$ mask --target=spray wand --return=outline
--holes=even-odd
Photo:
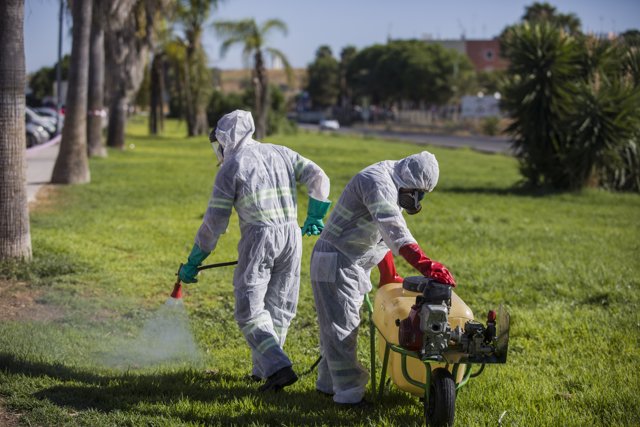
[[[176,273],[177,279],[175,285],[174,283],[174,288],[171,294],[171,298],[178,300],[182,298],[182,286],[179,275],[179,272],[183,264],[181,263],[177,272]],[[215,268],[234,265],[238,264],[238,260],[234,261],[212,264],[197,267],[198,271]]]

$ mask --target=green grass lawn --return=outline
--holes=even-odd
[[[244,378],[250,371],[249,351],[233,319],[232,267],[202,272],[199,283],[188,287],[184,302],[198,350],[189,357],[157,364],[129,363],[127,357],[140,344],[141,328],[155,323],[175,280],[175,270],[188,254],[208,201],[216,172],[215,159],[206,138],[185,139],[186,128],[171,121],[164,137],[147,137],[143,121],[130,123],[126,151],[110,151],[108,159],[92,159],[90,185],[57,188],[33,210],[31,218],[34,261],[29,267],[4,265],[1,274],[17,284],[13,288],[38,295],[33,310],[44,309],[57,313],[51,320],[4,320],[0,322],[0,402],[25,425],[156,425],[418,425],[423,422],[421,406],[416,398],[392,388],[384,400],[365,413],[336,410],[330,401],[315,394],[315,373],[303,375],[298,383],[279,394],[261,395]],[[500,417],[504,426],[603,426],[640,424],[640,196],[591,190],[576,194],[534,195],[514,189],[519,179],[516,160],[506,156],[480,154],[473,151],[429,148],[440,160],[440,182],[419,216],[406,217],[412,232],[429,256],[447,265],[458,280],[457,292],[478,316],[503,302],[513,316],[508,364],[491,366],[461,390],[456,401],[457,426],[497,425]],[[348,180],[363,167],[384,159],[399,159],[422,148],[404,143],[302,132],[295,135],[269,137],[267,141],[287,145],[319,164],[332,179],[331,199],[335,201]],[[318,357],[318,334],[309,277],[309,257],[316,238],[304,238],[299,313],[292,325],[285,348],[298,372],[304,372]],[[206,263],[236,260],[239,234],[235,212],[228,231]],[[368,366],[368,328],[361,329],[359,358]],[[299,219],[302,224],[306,207],[305,189],[300,187]],[[416,275],[407,264],[397,258],[400,274]]]

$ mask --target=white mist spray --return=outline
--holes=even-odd
[[[139,334],[135,338],[126,340],[116,353],[107,356],[104,362],[111,367],[136,368],[170,364],[194,365],[202,361],[201,354],[197,346],[190,328],[188,316],[181,297],[177,298],[170,297],[165,304],[156,311],[150,319],[146,321]]]

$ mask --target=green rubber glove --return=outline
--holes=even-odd
[[[198,273],[197,267],[209,256],[210,252],[206,252],[200,249],[198,245],[194,244],[186,264],[183,264],[179,271],[179,278],[181,282],[186,283],[195,283],[198,281],[196,277]]]
[[[330,201],[324,202],[319,201],[313,198],[309,198],[309,201],[307,217],[302,228],[302,235],[319,235],[324,227],[323,219],[332,203]]]

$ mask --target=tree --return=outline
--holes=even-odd
[[[104,107],[104,88],[105,66],[104,35],[103,19],[105,6],[103,5],[104,0],[93,0],[94,4],[93,7],[90,38],[89,76],[88,97],[87,135],[88,155],[91,157],[106,157],[107,152],[102,142],[102,131],[105,112]]]
[[[0,78],[0,260],[15,259],[30,259],[32,255],[25,171],[25,99],[24,95],[25,75],[24,34],[23,28],[24,4],[23,0],[5,0],[0,5]]]
[[[374,104],[387,105],[402,101],[408,101],[416,105],[439,105],[449,102],[456,93],[455,77],[472,70],[472,66],[465,56],[453,50],[446,49],[438,45],[429,45],[417,40],[391,41],[385,45],[374,45],[359,51],[351,61],[347,73],[347,82],[354,90],[356,96],[369,98]]]
[[[287,35],[287,27],[285,23],[278,19],[267,20],[262,26],[258,26],[253,18],[237,21],[218,21],[214,23],[214,27],[219,35],[224,38],[221,48],[221,55],[224,56],[233,45],[243,45],[243,56],[247,59],[251,56],[253,60],[253,72],[252,81],[255,95],[254,110],[256,118],[256,138],[262,138],[266,135],[267,127],[267,118],[269,110],[269,89],[268,78],[264,61],[265,54],[280,60],[290,77],[292,72],[289,62],[282,52],[274,48],[266,46],[267,39],[272,31],[278,30]]]
[[[167,47],[171,40],[172,33],[167,21],[172,18],[166,14],[156,25],[157,44],[154,45],[152,62],[149,68],[149,94],[148,98],[149,112],[149,131],[151,135],[156,135],[164,130],[164,119],[165,103],[164,98],[167,91],[165,80],[169,65],[167,51]]]
[[[106,76],[109,99],[109,119],[107,131],[107,146],[123,149],[124,145],[124,134],[129,104],[139,88],[142,82],[147,61],[154,42],[156,25],[159,21],[159,15],[167,5],[167,0],[113,0],[107,2],[105,35],[106,61]]]
[[[149,117],[149,131],[151,135],[156,135],[162,131],[164,127],[164,101],[163,97],[165,92],[165,79],[164,81],[166,57],[161,51],[155,54],[149,71],[150,75]]]
[[[624,45],[581,35],[573,36],[551,23],[533,24],[526,23],[509,28],[504,37],[505,54],[509,60],[508,79],[502,100],[504,107],[512,119],[512,123],[507,130],[513,137],[521,172],[529,185],[539,187],[543,186],[561,190],[575,190],[587,186],[599,186],[616,189],[640,191],[640,180],[638,144],[640,135],[640,90],[633,76],[633,67],[625,67]]]
[[[202,45],[202,35],[205,23],[209,15],[210,9],[218,6],[219,0],[179,0],[177,3],[176,18],[185,36],[176,40],[184,45],[185,53],[185,60],[182,64],[184,80],[182,82],[185,98],[184,103],[188,134],[190,136],[206,134],[208,130],[206,111],[207,103],[212,91],[212,85],[211,74],[207,65],[207,57]]]
[[[72,6],[73,28],[73,37],[66,104],[65,123],[63,127],[59,153],[55,163],[52,175],[52,183],[61,184],[78,184],[90,182],[90,175],[87,151],[87,104],[89,57],[89,47],[93,1],[74,1]]]
[[[32,94],[35,99],[40,100],[46,96],[52,96],[54,87],[56,80],[56,73],[57,63],[52,67],[43,67],[29,76],[29,85],[32,90]],[[70,55],[65,55],[61,61],[62,66],[61,73],[61,78],[64,80],[68,78],[68,72],[70,59]]]
[[[247,84],[241,93],[234,93],[224,94],[217,90],[213,91],[207,110],[208,120],[211,127],[215,127],[218,120],[225,114],[236,109],[251,110],[255,99],[253,91],[253,85]],[[287,103],[283,92],[276,86],[270,87],[270,113],[268,118],[267,131],[268,135],[276,133],[285,133],[294,131],[296,126],[287,119]]]
[[[580,33],[581,22],[579,18],[573,13],[566,14],[558,13],[556,7],[553,6],[546,2],[542,3],[537,2],[525,8],[525,12],[521,19],[524,22],[528,22],[532,24],[548,23],[563,30],[568,33],[574,35]]]
[[[186,71],[184,65],[186,61],[186,51],[184,43],[176,39],[172,39],[164,46],[162,51],[166,58],[167,64],[167,75],[169,99],[169,116],[175,118],[186,118],[186,101],[187,97],[185,93],[184,84],[186,76]]]
[[[532,26],[526,23],[511,28],[506,35],[503,53],[510,61],[508,73],[509,82],[505,88],[502,104],[514,121],[506,130],[514,137],[514,143],[520,163],[520,169],[527,183],[533,186],[551,185],[561,179],[554,175],[562,171],[562,151],[559,147],[566,142],[565,130],[557,116],[566,115],[571,96],[568,83],[580,72],[578,46],[574,38],[565,37],[559,30],[548,24]]]
[[[620,36],[623,40],[626,45],[633,47],[640,48],[640,30],[634,29],[629,29],[631,30],[627,30],[620,34]]]
[[[334,58],[331,50],[329,46],[323,45],[318,48],[314,62],[309,65],[307,69],[308,77],[307,91],[315,108],[325,108],[336,104],[339,93],[339,66],[338,61]]]
[[[353,89],[348,85],[347,75],[350,64],[357,53],[356,47],[350,45],[343,48],[340,53],[339,74],[339,95],[340,103],[342,108],[348,108],[352,103]]]

